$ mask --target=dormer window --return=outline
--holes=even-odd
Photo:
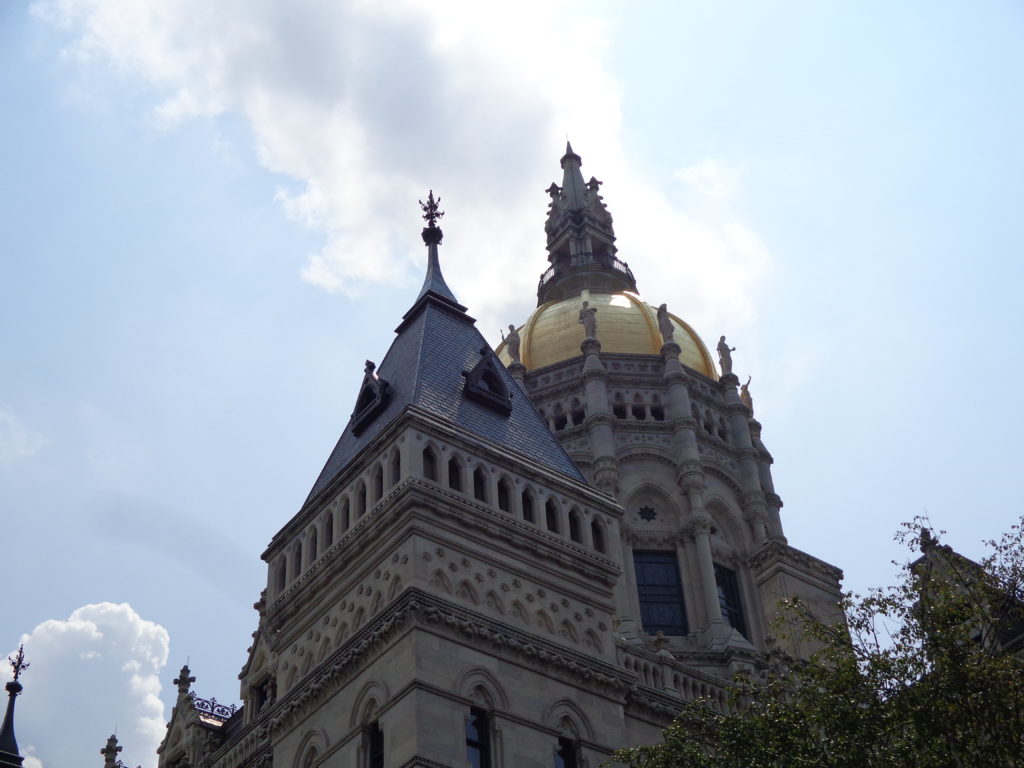
[[[376,365],[371,361],[366,361],[363,380],[353,413],[350,421],[353,433],[357,435],[380,413],[387,404],[390,397],[390,386],[387,381],[377,376],[375,372]]]
[[[462,374],[466,378],[464,393],[468,399],[481,404],[506,416],[510,414],[512,409],[511,402],[512,395],[502,378],[498,370],[496,360],[489,347],[485,346],[480,349],[481,359],[472,370]]]

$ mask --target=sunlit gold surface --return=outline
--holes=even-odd
[[[631,293],[602,294],[585,291],[581,296],[545,304],[538,308],[520,329],[522,363],[530,370],[553,364],[580,355],[580,345],[584,338],[584,328],[579,322],[579,312],[584,300],[597,309],[597,335],[605,353],[658,354],[663,343],[658,329],[656,310]],[[681,348],[680,360],[685,365],[713,379],[718,379],[713,362],[707,349],[699,337],[688,324],[670,313],[670,317],[676,329],[675,340]],[[504,344],[500,344],[497,351],[499,358],[507,365],[510,361]]]

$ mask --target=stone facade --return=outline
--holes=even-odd
[[[242,707],[232,710],[195,696],[187,666],[176,681],[180,693],[160,753],[161,767],[426,766],[516,768],[601,765],[618,746],[655,741],[683,699],[707,697],[724,708],[722,685],[736,671],[758,669],[771,643],[772,619],[779,598],[798,595],[827,619],[838,619],[839,570],[787,545],[760,425],[739,397],[735,375],[711,376],[680,363],[680,347],[671,339],[655,354],[649,349],[603,352],[601,337],[616,333],[598,314],[596,329],[574,355],[539,368],[500,365],[440,276],[436,206],[431,196],[424,239],[429,249],[428,278],[379,369],[369,363],[353,417],[305,505],[274,538],[264,555],[269,573],[247,662],[240,675]],[[582,181],[579,158],[569,150],[563,160],[563,186],[552,185],[548,226],[550,270],[542,278],[539,304],[636,288],[632,273],[616,257],[610,216],[597,193],[599,181]],[[650,582],[650,573],[677,577]],[[791,652],[807,651],[790,639]]]

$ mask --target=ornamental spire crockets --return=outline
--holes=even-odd
[[[20,768],[24,759],[19,752],[14,730],[14,721],[15,699],[22,692],[23,687],[19,680],[21,675],[30,665],[25,660],[23,645],[20,645],[17,653],[9,658],[13,673],[13,680],[7,683],[5,687],[9,696],[6,712],[0,732],[0,768]]]
[[[546,191],[551,197],[546,225],[548,258],[552,266],[542,275],[538,289],[538,306],[548,301],[560,300],[577,295],[584,289],[610,293],[626,290],[636,292],[636,284],[628,265],[616,258],[615,237],[611,217],[599,192],[602,183],[593,177],[585,183],[581,168],[581,159],[567,142],[565,155],[560,159],[563,172],[562,186],[553,183]]]

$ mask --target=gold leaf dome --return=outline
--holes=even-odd
[[[581,294],[566,299],[546,302],[538,307],[518,331],[521,339],[521,361],[528,370],[538,369],[581,355],[580,346],[584,339],[584,329],[578,318],[583,300],[596,308],[597,334],[603,353],[659,354],[662,344],[662,338],[658,328],[657,311],[632,292],[600,293],[583,290]],[[708,350],[698,335],[685,321],[670,313],[670,318],[675,328],[674,339],[681,349],[680,360],[684,365],[714,380],[719,378]],[[496,349],[499,357],[507,366],[511,360],[504,342]]]

